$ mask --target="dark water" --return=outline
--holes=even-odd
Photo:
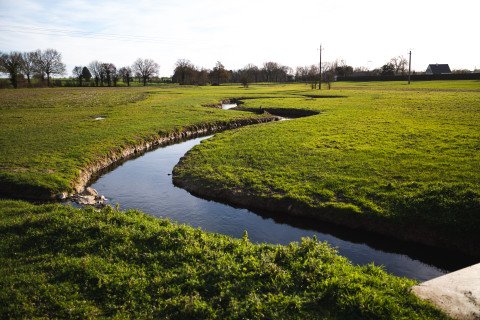
[[[126,162],[112,171],[100,177],[92,186],[112,204],[118,203],[122,209],[136,208],[158,217],[164,217],[208,231],[224,234],[240,238],[247,229],[250,241],[280,244],[287,244],[293,241],[298,241],[303,237],[316,235],[319,240],[326,241],[338,249],[340,254],[349,258],[353,263],[362,265],[373,262],[377,265],[384,265],[386,270],[396,275],[422,280],[430,279],[474,263],[456,254],[415,245],[409,245],[387,239],[315,222],[297,219],[292,221],[274,219],[265,215],[257,214],[245,209],[236,208],[219,203],[198,198],[173,185],[171,174],[173,168],[187,151],[206,138],[204,137],[165,147],[149,152],[138,158]]]

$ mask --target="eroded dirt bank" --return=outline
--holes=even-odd
[[[295,217],[301,217],[315,220],[319,222],[327,222],[358,230],[371,232],[404,241],[418,243],[442,249],[457,250],[469,256],[480,257],[480,248],[477,242],[470,239],[452,239],[417,223],[411,223],[399,221],[387,221],[382,218],[359,214],[348,210],[314,208],[298,201],[286,199],[278,199],[262,197],[239,189],[229,190],[204,187],[210,185],[209,181],[192,180],[185,178],[179,178],[174,169],[173,176],[173,182],[175,186],[183,188],[195,195],[227,204],[244,208],[254,211],[267,212],[273,215]],[[181,165],[183,157],[177,165]]]
[[[0,184],[0,196],[19,199],[39,201],[50,201],[66,199],[74,193],[78,193],[84,190],[91,180],[99,174],[118,163],[142,154],[147,151],[163,146],[175,143],[183,140],[215,133],[243,126],[275,121],[279,118],[271,115],[263,115],[265,116],[254,118],[240,119],[232,121],[226,121],[203,124],[188,126],[179,131],[162,136],[157,135],[138,144],[134,145],[128,146],[118,151],[112,151],[106,155],[93,161],[90,165],[80,171],[77,177],[73,180],[71,184],[73,191],[65,191],[61,193],[55,193],[45,187],[30,185],[22,185],[5,182]]]

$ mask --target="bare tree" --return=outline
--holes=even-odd
[[[209,70],[204,68],[199,69],[201,70],[196,70],[195,75],[195,79],[194,81],[196,85],[203,86],[208,84],[209,76]]]
[[[89,65],[89,69],[94,79],[95,83],[96,86],[98,87],[100,79],[102,69],[101,67],[102,63],[97,60],[93,60]]]
[[[323,82],[325,82],[329,91],[331,88],[332,82],[334,82],[336,78],[336,69],[338,66],[338,62],[336,61],[332,63],[325,63],[322,69],[323,69],[322,78]]]
[[[319,66],[315,65],[317,64],[313,64],[308,68],[307,73],[307,78],[310,83],[311,83],[311,87],[312,89],[316,89],[317,83],[318,80],[320,75],[319,72]]]
[[[75,66],[72,71],[74,78],[78,80],[78,85],[81,86],[82,86],[83,74],[82,75],[83,67],[81,66]]]
[[[115,65],[111,63],[102,63],[101,66],[101,81],[103,86],[103,80],[107,81],[108,86],[112,86],[113,83],[116,86],[117,79],[118,81],[118,77]]]
[[[119,69],[118,72],[119,77],[121,77],[123,82],[127,84],[127,86],[130,86],[130,82],[132,79],[132,77],[133,73],[131,68],[129,67],[123,67]]]
[[[262,71],[264,72],[266,79],[267,82],[273,82],[275,74],[279,67],[278,63],[269,61],[271,62],[266,62],[263,64],[263,68]]]
[[[146,86],[147,80],[151,77],[157,74],[159,70],[159,66],[154,60],[150,59],[143,59],[139,58],[134,62],[132,66],[132,70],[140,76],[143,82],[143,85]]]
[[[403,56],[398,56],[391,59],[390,62],[394,67],[394,73],[396,74],[400,74],[404,75],[408,64],[408,60]]]
[[[238,73],[238,79],[243,86],[244,88],[248,88],[250,82],[257,82],[257,77],[259,70],[255,65],[251,64],[247,64],[244,68],[237,71]]]
[[[262,72],[263,72],[265,76],[265,80],[268,82],[285,82],[289,79],[293,78],[292,74],[293,70],[289,67],[288,66],[284,66],[278,63],[269,61],[271,62],[265,62],[263,65]]]
[[[39,71],[47,75],[47,84],[50,85],[50,79],[51,75],[60,75],[65,73],[65,65],[62,61],[61,54],[54,49],[46,49],[45,51],[40,53],[38,63]]]
[[[259,68],[255,65],[251,63],[250,63],[246,65],[243,70],[245,71],[250,82],[258,82],[260,78],[260,72]]]
[[[22,53],[18,52],[12,52],[8,53],[4,53],[0,55],[0,68],[5,72],[9,74],[10,80],[14,88],[18,88],[18,77],[22,69],[23,63]]]
[[[40,50],[35,50],[37,51],[27,52],[23,52],[22,55],[23,62],[21,70],[22,70],[23,74],[27,77],[28,85],[31,86],[31,78],[34,73],[38,71],[38,63],[40,55]]]
[[[211,83],[214,85],[219,85],[223,82],[225,82],[228,78],[228,73],[223,64],[219,61],[217,61],[215,66],[210,73]]]
[[[193,84],[194,82],[194,76],[197,71],[195,67],[191,61],[187,59],[179,59],[176,63],[173,77],[173,81],[182,85],[189,84]]]
[[[305,67],[298,66],[297,68],[296,66],[295,76],[295,80],[298,82],[302,81],[303,83],[304,81],[306,85],[308,82],[308,75],[309,67],[307,66],[303,66]]]

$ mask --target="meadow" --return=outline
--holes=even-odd
[[[259,202],[287,203],[330,218],[361,222],[373,219],[400,226],[422,227],[431,234],[442,236],[446,243],[472,243],[473,253],[478,239],[480,220],[479,134],[480,85],[478,81],[439,82],[404,83],[335,83],[332,90],[313,91],[305,84],[272,85],[263,84],[242,88],[237,85],[213,87],[181,87],[173,85],[142,88],[59,88],[0,90],[0,190],[3,198],[11,190],[16,197],[28,197],[30,189],[39,189],[47,195],[73,191],[73,183],[81,171],[100,158],[140,143],[207,124],[229,123],[241,119],[262,117],[265,111],[311,115],[287,121],[250,126],[222,133],[194,148],[175,169],[175,178],[213,193],[242,195]],[[212,234],[133,211],[123,212],[108,207],[99,211],[89,208],[77,209],[56,204],[35,205],[22,201],[0,200],[0,318],[206,318],[441,319],[446,316],[409,293],[414,281],[389,275],[377,266],[355,266],[326,244],[310,239],[284,246],[252,244],[246,234],[243,240]],[[211,107],[226,99],[239,100],[244,111],[224,110]]]
[[[479,256],[477,243],[480,239],[480,90],[478,82],[457,83],[457,88],[444,89],[448,83],[421,83],[411,87],[394,83],[360,84],[339,84],[335,90],[315,94],[291,91],[285,96],[242,100],[242,109],[296,114],[296,110],[308,110],[319,113],[313,116],[259,126],[247,127],[221,134],[192,149],[174,171],[175,182],[198,194],[257,209],[264,209],[285,214],[302,215],[393,235],[402,239],[417,241],[442,247],[451,247]]]
[[[0,319],[84,319],[88,318],[143,319],[420,319],[447,319],[444,315],[430,305],[417,299],[410,291],[414,281],[389,275],[377,266],[354,266],[325,243],[306,238],[301,242],[283,246],[252,244],[246,235],[241,239],[212,234],[134,211],[120,212],[108,207],[99,211],[92,208],[78,209],[57,204],[37,205],[21,202],[2,200],[0,207]]]
[[[0,190],[20,197],[27,196],[27,190],[33,190],[30,195],[46,198],[61,192],[73,192],[73,182],[78,177],[80,170],[90,166],[95,160],[111,153],[120,152],[127,147],[183,130],[187,127],[202,124],[228,123],[242,118],[257,118],[251,113],[234,113],[212,108],[203,107],[203,105],[218,104],[223,97],[231,95],[228,90],[203,90],[203,88],[140,88],[59,88],[0,90]]]

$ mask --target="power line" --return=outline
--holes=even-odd
[[[30,26],[14,26],[16,25],[4,26],[0,25],[0,31],[10,32],[15,33],[36,34],[54,36],[59,36],[83,38],[105,40],[138,42],[157,43],[163,43],[178,44],[192,41],[193,40],[181,39],[176,39],[161,37],[156,37],[139,35],[117,34],[84,31],[78,30],[66,30],[50,28]],[[198,38],[194,41],[198,42]]]

